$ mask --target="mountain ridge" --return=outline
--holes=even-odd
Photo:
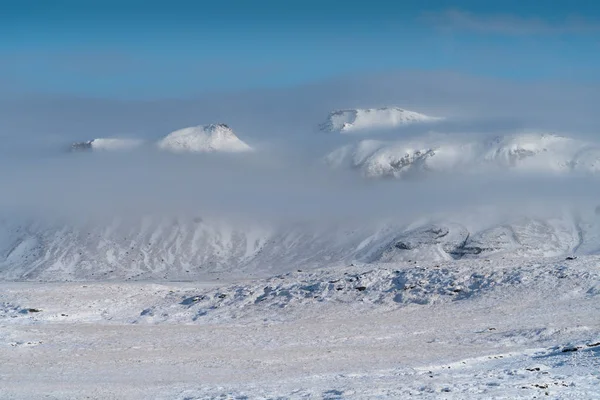
[[[330,113],[326,121],[320,125],[320,129],[324,131],[346,133],[359,133],[366,130],[372,129],[376,130],[381,129],[387,129],[421,123],[429,123],[441,120],[441,118],[433,117],[413,111],[407,110],[399,107],[389,106],[390,107],[370,108],[362,108],[337,110]]]
[[[600,148],[592,143],[554,134],[525,132],[488,137],[451,138],[450,135],[428,135],[404,140],[386,141],[368,139],[342,146],[330,152],[324,159],[331,168],[346,168],[357,170],[366,178],[380,178],[389,177],[399,179],[433,174],[499,172],[503,171],[560,174],[576,172],[593,174],[600,171]]]

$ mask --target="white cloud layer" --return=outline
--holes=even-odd
[[[442,29],[459,30],[506,35],[534,35],[569,34],[583,34],[596,33],[600,31],[600,21],[590,20],[580,16],[570,16],[558,21],[551,21],[533,17],[524,17],[508,14],[496,14],[484,15],[456,9],[450,9],[445,11],[434,13],[428,13],[423,16],[424,20]]]

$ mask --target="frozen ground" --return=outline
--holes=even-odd
[[[367,264],[284,273],[270,278],[223,282],[140,282],[48,283],[14,282],[0,284],[0,397],[4,399],[96,399],[199,399],[372,398],[513,399],[517,398],[600,399],[600,256],[586,256],[575,259],[469,260],[414,263]]]

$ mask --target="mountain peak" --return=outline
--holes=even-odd
[[[237,136],[229,126],[222,123],[217,124],[201,125],[185,128],[172,132],[157,143],[159,149],[177,152],[241,152],[252,151],[251,147],[237,137]]]
[[[326,122],[321,125],[321,129],[325,131],[347,133],[352,133],[363,130],[374,129],[386,129],[418,123],[433,122],[441,118],[432,117],[416,112],[396,107],[380,107],[382,108],[358,109],[352,109],[338,110],[330,113]]]

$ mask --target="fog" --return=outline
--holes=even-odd
[[[15,97],[0,94],[0,136],[3,141],[3,148],[27,147],[27,151],[41,146],[60,147],[71,141],[110,136],[130,136],[156,139],[180,127],[216,122],[226,122],[245,140],[253,144],[276,143],[284,145],[290,141],[306,142],[317,125],[325,119],[328,112],[336,109],[395,105],[427,114],[449,117],[452,130],[468,130],[532,128],[541,130],[564,131],[580,135],[596,135],[600,124],[595,116],[595,106],[600,99],[600,86],[595,84],[505,81],[479,78],[451,73],[401,72],[350,77],[290,88],[251,90],[240,92],[200,93],[194,98],[130,100],[78,98],[65,95],[46,95],[25,94]]]
[[[476,207],[494,207],[499,213],[524,212],[538,213],[571,207],[593,209],[600,195],[595,177],[498,174],[447,175],[407,181],[389,180],[368,181],[354,171],[331,171],[322,157],[338,146],[368,137],[389,140],[399,137],[417,136],[433,131],[451,135],[488,135],[518,132],[525,129],[561,133],[594,141],[600,124],[593,114],[600,99],[600,88],[568,83],[525,83],[491,80],[446,73],[398,72],[340,79],[301,87],[221,93],[203,93],[194,98],[141,100],[91,99],[33,94],[0,99],[0,206],[4,213],[26,212],[75,217],[145,214],[193,214],[242,217],[280,221],[303,220],[367,220],[387,218],[408,219],[447,212],[457,213]],[[377,106],[394,105],[431,115],[447,117],[444,122],[431,126],[418,126],[366,136],[320,132],[317,127],[333,109]],[[202,154],[169,154],[157,151],[151,143],[174,130],[188,126],[219,122],[229,124],[239,137],[257,150],[251,154],[210,155]],[[110,153],[73,153],[66,151],[72,142],[92,139],[97,137],[124,137],[145,139],[147,146],[137,151]]]
[[[595,177],[500,174],[475,174],[464,176],[433,176],[409,180],[367,180],[352,171],[332,171],[322,162],[304,165],[277,160],[264,160],[261,154],[216,156],[162,154],[148,150],[137,153],[111,154],[66,154],[62,157],[13,165],[13,171],[1,173],[0,185],[3,189],[0,207],[6,211],[72,219],[107,218],[118,216],[140,217],[144,215],[172,216],[179,215],[228,218],[240,218],[273,223],[308,221],[323,223],[345,221],[361,223],[390,219],[409,223],[421,217],[463,214],[484,208],[503,215],[549,216],[567,209],[590,211],[600,202],[600,187]]]

